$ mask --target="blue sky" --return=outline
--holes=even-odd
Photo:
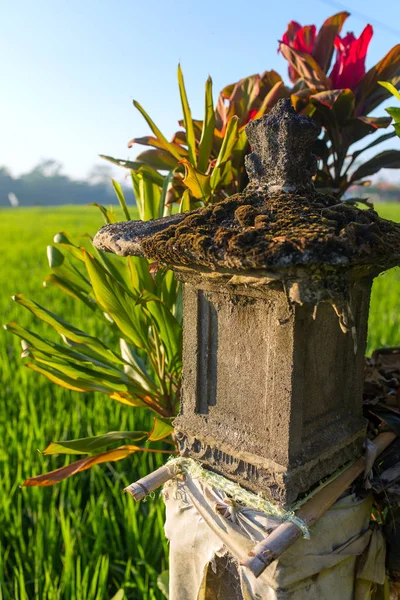
[[[177,121],[181,115],[176,75],[178,61],[182,64],[193,116],[202,117],[204,83],[209,73],[213,79],[215,100],[220,88],[245,76],[272,68],[287,76],[286,62],[277,52],[277,43],[292,18],[303,24],[321,24],[325,18],[345,8],[352,13],[345,26],[344,31],[353,30],[358,36],[368,21],[374,25],[374,34],[368,55],[367,67],[373,66],[393,45],[400,42],[400,2],[396,0],[351,0],[342,4],[334,0],[284,1],[192,0],[67,0],[5,0],[0,11],[2,73],[0,165],[7,165],[15,175],[31,168],[42,158],[54,158],[63,163],[65,172],[75,177],[85,177],[93,165],[102,163],[97,154],[103,153],[122,158],[133,158],[141,148],[127,150],[128,139],[149,133],[146,124],[132,105],[133,97],[142,104],[168,138],[177,127]],[[399,146],[399,140],[393,140],[392,146]]]

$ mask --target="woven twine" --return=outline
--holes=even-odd
[[[309,530],[305,522],[301,519],[291,510],[287,511],[281,507],[266,500],[259,495],[246,490],[236,483],[216,473],[205,469],[197,462],[190,458],[179,457],[169,459],[166,465],[173,476],[181,474],[188,475],[194,479],[198,479],[218,490],[222,491],[236,502],[244,507],[253,509],[264,513],[269,517],[275,518],[283,522],[291,522],[300,528],[304,538],[309,539],[310,535]]]

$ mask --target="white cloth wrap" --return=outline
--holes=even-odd
[[[378,529],[370,530],[371,498],[361,500],[351,493],[338,501],[311,530],[311,539],[300,539],[278,560],[272,563],[257,580],[247,567],[238,566],[241,587],[244,600],[365,600],[370,599],[370,590],[373,583],[383,585],[385,578],[385,542]],[[215,556],[230,555],[236,564],[247,555],[250,549],[273,529],[279,525],[279,521],[253,509],[243,508],[233,505],[222,492],[211,488],[199,480],[187,476],[184,482],[175,481],[165,485],[164,496],[166,507],[165,533],[170,543],[170,567],[169,600],[205,600],[207,571]]]

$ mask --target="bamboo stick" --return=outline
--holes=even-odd
[[[165,465],[128,486],[123,491],[129,493],[138,502],[171,479],[175,477],[180,471],[172,465]]]
[[[240,564],[248,568],[258,578],[272,562],[277,559],[298,539],[303,535],[300,528],[292,522],[284,522],[279,526],[268,536],[254,546],[249,554],[249,558]],[[296,516],[303,520],[308,527],[314,525],[322,516],[338,499],[357,477],[364,471],[365,460],[362,456],[338,477],[309,500],[296,512]],[[396,434],[391,432],[385,432],[378,435],[373,442],[377,449],[377,456],[383,452],[396,438]]]

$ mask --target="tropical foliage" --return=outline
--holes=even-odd
[[[61,343],[43,337],[15,323],[6,324],[6,329],[21,338],[23,347],[22,357],[29,359],[26,366],[59,385],[78,392],[98,391],[108,395],[112,400],[137,408],[146,408],[154,414],[152,431],[118,431],[76,440],[53,442],[45,449],[44,454],[82,454],[88,456],[54,471],[26,480],[25,485],[51,485],[96,464],[119,460],[135,452],[151,452],[174,453],[175,449],[171,436],[173,429],[170,423],[178,408],[181,371],[181,296],[178,284],[170,271],[159,270],[151,274],[147,260],[139,257],[131,257],[126,260],[96,250],[75,246],[63,232],[55,236],[53,245],[48,247],[47,252],[51,272],[44,282],[46,286],[51,285],[88,306],[102,323],[103,330],[111,329],[120,339],[120,348],[115,348],[75,327],[59,316],[20,294],[13,298],[16,302],[30,311],[38,319],[52,328],[61,337]],[[166,199],[154,193],[152,206],[146,205],[146,216],[143,211],[140,217],[155,218]],[[113,182],[126,218],[131,218],[121,188],[117,182]],[[116,220],[113,213],[101,207],[107,222]],[[129,443],[115,447],[121,440]]]
[[[313,26],[302,27],[292,21],[278,49],[289,62],[289,74],[294,86],[291,93],[292,102],[297,110],[312,116],[320,125],[323,130],[315,150],[320,162],[316,182],[318,187],[324,188],[341,197],[350,186],[372,175],[382,168],[400,168],[400,151],[392,150],[383,152],[356,167],[356,163],[363,152],[394,136],[392,131],[375,138],[363,148],[352,149],[353,145],[377,130],[387,128],[391,121],[390,117],[376,117],[371,114],[391,93],[378,85],[379,78],[388,81],[396,88],[400,87],[400,44],[396,45],[379,63],[366,72],[365,63],[368,46],[373,33],[372,27],[368,24],[358,39],[350,32],[341,39],[340,34],[348,13],[341,12],[326,20],[317,35]],[[336,50],[336,60],[330,71],[334,50]]]
[[[392,107],[385,109],[388,113],[393,119],[393,125],[396,133],[399,138],[400,136],[400,107]],[[400,94],[398,90],[394,87],[392,83],[388,82],[379,82],[379,84],[389,91],[399,102],[400,100]]]
[[[138,155],[134,162],[102,156],[115,164],[133,171],[145,180],[154,181],[160,173],[168,173],[167,203],[183,203],[184,208],[210,203],[242,190],[248,184],[243,159],[249,150],[244,129],[249,120],[259,118],[270,110],[279,98],[290,97],[296,110],[315,119],[322,129],[315,148],[319,163],[316,185],[340,198],[351,185],[362,181],[382,168],[400,168],[400,152],[395,150],[385,151],[357,166],[363,152],[394,136],[394,132],[384,133],[362,148],[353,146],[367,136],[390,125],[392,119],[387,116],[376,117],[371,114],[391,93],[378,85],[378,80],[388,81],[396,88],[400,87],[400,44],[396,45],[379,63],[366,72],[365,63],[368,46],[373,34],[372,26],[368,24],[358,39],[352,32],[341,38],[341,30],[350,13],[340,12],[326,20],[317,34],[315,25],[303,26],[292,20],[279,45],[279,50],[288,62],[291,87],[285,85],[280,75],[274,71],[267,71],[260,75],[252,75],[225,87],[220,93],[214,107],[211,78],[207,80],[205,88],[205,107],[203,120],[193,119],[186,93],[182,71],[178,67],[178,81],[184,117],[179,123],[181,129],[168,141],[141,105],[136,100],[133,105],[141,112],[152,132],[151,136],[133,138],[127,146],[138,144],[149,148]]]
[[[244,157],[249,151],[244,127],[251,118],[259,118],[273,106],[278,98],[287,96],[287,91],[280,76],[274,71],[266,72],[262,75],[253,75],[225,88],[219,95],[216,107],[214,107],[211,77],[205,84],[204,113],[203,120],[193,120],[188,101],[182,71],[178,66],[178,81],[183,113],[183,119],[178,123],[183,129],[175,133],[171,141],[168,141],[140,104],[134,100],[134,105],[144,117],[154,135],[132,139],[127,146],[132,147],[135,143],[152,148],[139,154],[134,162],[102,156],[113,163],[128,169],[143,181],[161,184],[165,176],[168,181],[167,198],[168,207],[178,201],[183,209],[217,201],[243,189],[247,183],[247,176],[244,167]],[[140,201],[143,196],[142,191],[135,188],[135,196],[139,192]],[[169,174],[161,177],[160,172]]]

